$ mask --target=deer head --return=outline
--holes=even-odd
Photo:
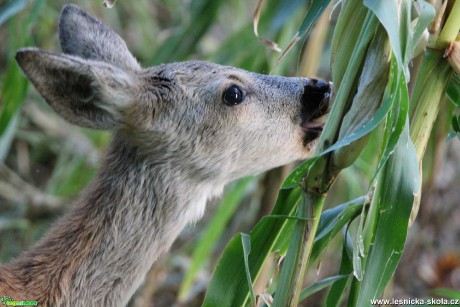
[[[128,50],[124,41],[109,28],[76,6],[68,5],[63,9],[59,27],[59,36],[63,54],[56,54],[32,48],[19,50],[17,60],[24,72],[53,109],[70,122],[83,127],[114,130],[142,151],[147,159],[175,161],[183,171],[196,178],[224,183],[236,178],[257,173],[277,166],[308,157],[322,128],[322,123],[318,119],[328,112],[330,88],[328,83],[309,78],[269,76],[249,72],[236,68],[198,61],[165,64],[143,70]]]

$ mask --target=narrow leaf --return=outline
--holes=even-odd
[[[281,52],[281,50],[278,45],[274,42],[265,38],[261,37],[258,32],[258,26],[261,12],[264,1],[265,0],[259,0],[259,1],[256,8],[253,19],[253,28],[255,36],[264,44],[273,50],[277,52]]]
[[[298,41],[303,37],[309,34],[313,26],[330,3],[330,0],[313,0],[300,26],[298,31],[285,49],[280,56],[277,62],[279,63],[287,54]]]
[[[212,276],[203,304],[203,306],[240,306],[244,305],[248,302],[250,295],[250,290],[248,287],[244,261],[244,253],[241,242],[241,234],[236,234],[227,245]],[[256,281],[265,260],[274,247],[275,243],[280,236],[285,236],[286,226],[288,222],[284,219],[270,218],[265,217],[256,225],[250,233],[251,245],[252,250],[258,251],[248,254],[248,264],[252,280]],[[280,190],[278,198],[272,213],[274,215],[293,215],[300,200],[302,190],[300,188]]]
[[[385,92],[385,96],[382,104],[376,111],[374,116],[353,133],[344,137],[325,150],[299,165],[286,179],[281,188],[292,188],[299,185],[306,172],[309,168],[318,158],[338,149],[348,145],[373,131],[386,117],[388,113],[393,106],[400,98],[398,93],[393,92],[399,90],[405,85],[403,79],[398,79],[399,83],[395,82],[390,82]],[[398,122],[397,130],[395,129],[393,138],[392,139],[392,144],[385,153],[380,166],[382,166],[395,146],[397,139],[402,130],[400,125],[404,112]],[[392,61],[390,72],[390,80],[397,80],[398,69],[396,63]]]
[[[402,68],[404,67],[403,62],[403,51],[401,45],[399,34],[399,22],[398,18],[399,14],[396,0],[389,0],[383,2],[379,0],[364,0],[364,5],[370,9],[377,17],[386,30],[388,34],[390,41],[391,45],[399,67]]]
[[[322,212],[315,239],[311,257],[311,262],[314,262],[322,253],[332,238],[347,224],[357,216],[363,208],[366,198],[363,196]]]
[[[374,179],[378,175],[393,152],[400,138],[402,132],[405,126],[405,123],[408,116],[409,99],[407,86],[405,78],[401,71],[398,72],[394,63],[391,67],[390,77],[397,73],[395,82],[392,83],[390,90],[386,93],[392,101],[393,107],[394,117],[390,117],[387,121],[387,129],[385,129],[388,141],[382,154]],[[395,104],[399,102],[399,106]]]
[[[460,132],[460,127],[459,118],[458,118],[454,115],[452,118],[452,122],[451,120],[453,131],[456,132]]]
[[[300,272],[299,268],[301,267],[301,260],[305,246],[304,240],[307,229],[307,223],[302,221],[297,221],[295,224],[292,235],[289,241],[289,248],[283,263],[279,278],[278,285],[272,306],[274,307],[285,306],[290,306],[293,302],[291,297],[296,296],[296,289],[300,289],[297,284]],[[296,216],[302,218],[307,218],[310,213],[311,200],[306,193],[303,193],[301,203],[297,208]],[[299,293],[297,291],[297,297],[299,297]]]
[[[248,287],[250,289],[251,299],[252,304],[254,307],[256,302],[255,295],[252,283],[252,279],[250,274],[248,256],[251,250],[251,247],[250,236],[247,234],[242,233],[241,236],[242,243],[244,255],[244,259],[245,269],[248,286]]]
[[[346,229],[344,233],[341,262],[339,272],[340,275],[346,275],[350,276],[353,270],[352,260],[350,256],[353,244],[351,237]],[[326,307],[334,307],[338,306],[347,284],[349,279],[343,279],[334,282],[328,294],[326,302]]]
[[[16,113],[9,121],[6,129],[3,134],[0,138],[0,164],[4,161],[7,155],[14,137],[19,117],[19,113]]]
[[[350,276],[348,275],[336,275],[338,276],[334,276],[326,278],[322,280],[318,281],[312,285],[302,290],[300,297],[299,302],[305,299],[313,294],[322,290],[330,286],[335,282],[338,281],[345,280]]]
[[[23,102],[25,98],[27,93],[28,85],[27,79],[23,77],[16,63],[11,62],[7,71],[3,88],[0,99],[4,102],[0,110],[0,138],[8,126],[12,117],[16,114]]]
[[[382,171],[377,189],[374,195],[378,202],[379,210],[379,216],[376,227],[374,240],[367,258],[363,280],[356,306],[364,306],[369,304],[370,299],[378,298],[393,275],[402,253],[405,243],[408,225],[414,197],[419,188],[419,170],[417,157],[414,146],[409,137],[408,123],[405,128],[398,142],[394,152],[389,158]]]
[[[437,288],[432,291],[433,294],[437,296],[445,297],[450,298],[456,300],[460,300],[460,291],[454,290],[455,289],[441,288]]]
[[[18,13],[23,10],[29,1],[30,0],[10,0],[9,2],[1,7],[0,8],[0,26],[10,18]]]
[[[448,84],[447,89],[447,95],[454,104],[458,107],[460,107],[460,78],[458,75],[454,74]]]
[[[307,35],[311,31],[312,27],[330,3],[330,0],[313,0],[309,9],[306,15],[303,20],[298,32],[301,35]]]
[[[416,25],[413,32],[412,41],[410,42],[411,58],[414,56],[414,52],[421,37],[423,33],[434,18],[436,13],[434,7],[429,3],[425,1],[417,0],[416,4],[419,8],[419,14]]]
[[[354,276],[358,281],[362,281],[363,277],[362,264],[361,256],[359,252],[359,247],[357,241],[358,241],[358,237],[354,242],[353,247],[353,254],[352,258],[353,270],[353,274]]]

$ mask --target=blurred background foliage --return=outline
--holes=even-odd
[[[21,74],[14,60],[15,50],[25,46],[35,46],[56,52],[60,50],[57,35],[57,23],[61,7],[68,1],[52,0],[0,0],[0,262],[6,262],[36,241],[56,218],[62,214],[75,196],[91,179],[110,137],[108,133],[79,128],[66,122],[53,113]],[[330,42],[338,12],[329,7],[309,36],[296,45],[278,65],[279,54],[262,43],[254,34],[253,17],[258,1],[231,0],[154,0],[118,1],[112,10],[104,8],[99,0],[76,0],[72,1],[99,18],[123,37],[132,52],[143,66],[193,59],[207,60],[266,74],[272,73],[290,76],[306,76],[330,79]],[[456,138],[446,142],[453,105],[446,99],[434,128],[424,161],[424,186],[419,216],[410,230],[405,252],[387,296],[392,297],[432,297],[434,288],[460,289],[460,154],[460,141]],[[259,219],[270,212],[277,195],[278,187],[293,166],[288,166],[271,171],[256,178],[246,179],[229,186],[222,200],[212,200],[202,221],[186,229],[178,239],[169,254],[158,261],[147,276],[145,284],[131,301],[132,306],[167,306],[175,305],[200,306],[215,264],[228,241],[238,231],[248,232]],[[258,30],[261,36],[277,42],[284,49],[297,32],[310,3],[304,0],[277,1],[267,0],[261,12]],[[329,206],[360,196],[372,176],[376,159],[375,149],[380,141],[378,137],[371,137],[370,144],[353,166],[343,171],[334,186],[327,201]],[[338,270],[340,245],[332,243],[318,265],[307,278],[314,280],[331,275]],[[304,302],[305,306],[319,306],[324,293],[320,292]],[[256,285],[256,293],[263,292],[265,285]],[[267,268],[267,274],[278,268]]]

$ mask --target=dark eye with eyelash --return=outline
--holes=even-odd
[[[229,106],[234,106],[240,104],[243,100],[244,99],[242,90],[236,85],[232,85],[226,89],[223,93],[222,99],[223,99],[224,104],[228,105]]]

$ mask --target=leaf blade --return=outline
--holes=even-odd
[[[376,227],[374,240],[366,260],[365,271],[358,299],[357,306],[363,306],[368,304],[370,300],[379,296],[392,276],[401,256],[405,243],[410,215],[415,195],[419,188],[419,172],[417,156],[415,152],[415,148],[409,137],[408,123],[405,128],[398,142],[394,152],[385,165],[380,177],[380,183],[374,195],[379,203],[380,212]]]

